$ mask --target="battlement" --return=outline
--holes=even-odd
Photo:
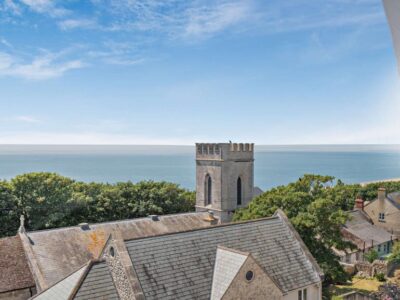
[[[201,159],[227,159],[231,157],[239,155],[243,155],[253,157],[254,153],[254,143],[196,143],[196,158]]]

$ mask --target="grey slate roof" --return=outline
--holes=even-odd
[[[345,223],[344,230],[350,233],[356,238],[351,238],[351,236],[345,234],[345,238],[353,242],[360,250],[364,248],[364,246],[367,247],[384,243],[392,240],[392,234],[384,229],[372,224],[368,217],[363,212],[355,210],[350,212],[350,220]]]
[[[185,232],[125,241],[130,256],[146,299],[210,299],[214,265],[218,245],[253,254],[253,256],[279,286],[282,291],[286,292],[321,281],[315,266],[308,257],[300,241],[295,236],[296,234],[281,216],[275,216],[270,218],[241,223],[235,223]]]
[[[118,300],[119,298],[108,267],[105,261],[94,263],[86,275],[79,288],[73,298],[75,300],[101,300],[99,299],[108,300]]]
[[[204,213],[189,213],[159,216],[159,221],[152,221],[149,217],[94,224],[89,225],[90,230],[84,230],[78,226],[47,230],[35,231],[23,233],[27,235],[28,239],[22,240],[25,249],[31,249],[32,255],[37,261],[37,268],[31,271],[38,276],[43,276],[45,285],[40,288],[46,289],[67,276],[92,259],[96,259],[101,252],[108,237],[114,231],[118,231],[121,235],[123,239],[131,239],[140,237],[151,236],[167,233],[175,232],[210,226],[210,222],[204,221],[208,214],[207,212]],[[12,275],[5,273],[5,277]]]

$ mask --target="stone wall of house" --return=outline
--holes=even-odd
[[[118,292],[120,299],[123,300],[136,299],[133,291],[125,269],[121,261],[121,257],[114,244],[110,243],[107,248],[104,254],[104,257],[110,269],[113,280]]]
[[[258,300],[265,299],[276,300],[280,300],[284,299],[281,291],[276,285],[255,261],[250,256],[241,268],[238,273],[233,280],[228,289],[225,293],[221,300],[240,299],[249,299]],[[254,275],[252,280],[248,281],[246,278],[246,274],[248,271],[252,271]]]

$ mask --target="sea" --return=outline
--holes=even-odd
[[[185,188],[195,190],[195,146],[175,146],[89,145],[0,145],[0,179],[8,180],[20,174],[31,172],[54,172],[83,182],[104,182],[113,183],[125,181],[137,182],[143,180],[167,181],[176,183]],[[387,179],[400,178],[400,145],[297,145],[283,146],[255,145],[255,185],[264,190],[295,181],[304,174],[332,175],[346,183],[360,183]]]

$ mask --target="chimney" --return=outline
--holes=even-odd
[[[378,200],[383,201],[384,201],[384,200],[386,197],[386,189],[382,187],[378,189]]]
[[[214,212],[210,210],[209,209],[207,217],[203,220],[209,222],[213,225],[217,224],[218,223],[218,219],[216,217],[215,219]]]
[[[355,204],[354,209],[359,210],[364,210],[364,201],[361,197],[357,197],[356,201],[355,199]]]

